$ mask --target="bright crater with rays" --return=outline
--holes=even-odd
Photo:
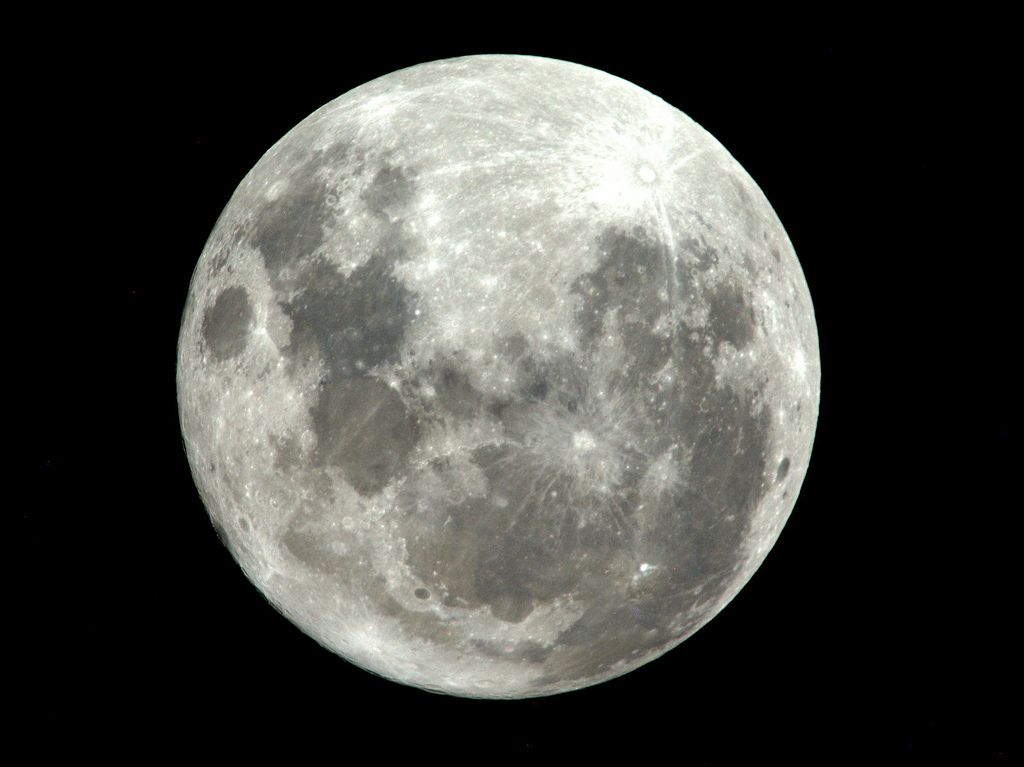
[[[808,465],[818,411],[819,363],[815,322],[808,289],[789,238],[759,187],[716,140],[673,106],[628,82],[576,64],[523,56],[475,56],[420,65],[374,80],[323,106],[274,145],[242,181],[214,228],[194,273],[179,339],[177,380],[182,430],[195,481],[216,528],[249,578],[281,612],[321,644],[352,662],[400,682],[467,697],[526,697],[556,693],[602,682],[656,658],[699,629],[729,602],[763,561],[791,511]]]

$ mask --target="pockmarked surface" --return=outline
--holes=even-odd
[[[575,689],[625,673],[673,648],[722,609],[762,563],[791,511],[807,468],[818,414],[819,354],[812,302],[791,242],[760,188],[715,139],[676,108],[626,81],[573,63],[523,56],[475,56],[420,65],[371,81],[319,109],[271,148],[241,183],[214,228],[194,274],[180,334],[177,379],[181,424],[195,481],[218,531],[250,579],[276,607],[316,640],[358,665],[404,683],[468,697],[531,697]]]

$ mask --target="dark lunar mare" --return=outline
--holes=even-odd
[[[368,375],[375,366],[396,360],[415,307],[415,297],[392,273],[393,258],[376,253],[346,276],[321,259],[314,260],[303,274],[300,292],[281,306],[293,323],[288,353],[296,359],[320,359],[325,366],[328,380]]]
[[[438,465],[406,485],[399,500],[410,568],[439,595],[444,604],[454,607],[487,606],[496,617],[515,624],[528,616],[538,604],[570,592],[617,555],[616,538],[606,530],[579,524],[581,510],[571,503],[571,478],[557,472],[538,473],[538,466],[517,446],[487,446],[474,451],[473,459],[488,479],[488,495],[446,504],[432,488],[446,485],[448,466]]]
[[[321,175],[324,168],[342,167],[351,160],[352,146],[347,142],[339,142],[326,149],[312,150],[304,149],[300,135],[282,149],[281,166],[287,168],[286,186],[278,198],[263,203],[250,226],[249,241],[261,253],[272,287],[281,288],[283,272],[316,252],[323,244],[327,228],[336,217],[330,204],[337,192]]]
[[[336,467],[358,492],[369,495],[380,491],[397,475],[419,438],[419,421],[408,409],[399,394],[371,374],[376,366],[396,360],[414,311],[416,296],[393,275],[394,264],[409,257],[412,243],[399,216],[416,193],[412,171],[383,164],[359,195],[372,214],[386,222],[385,232],[367,259],[346,275],[316,252],[323,243],[327,224],[335,218],[331,206],[335,192],[321,175],[320,167],[344,162],[351,148],[341,142],[330,149],[314,152],[291,172],[287,192],[267,206],[254,224],[252,242],[259,248],[273,282],[281,286],[287,266],[293,296],[280,304],[292,324],[290,342],[284,353],[294,365],[319,364],[323,372],[317,399],[310,411],[317,444],[314,460],[321,467]]]
[[[201,329],[202,338],[212,355],[219,361],[225,361],[239,355],[247,344],[253,311],[247,292],[242,286],[232,286],[222,291],[215,300],[205,311]]]

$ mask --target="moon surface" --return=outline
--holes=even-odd
[[[818,414],[819,355],[812,301],[792,244],[759,186],[714,138],[680,111],[636,85],[582,65],[528,56],[494,55],[431,62],[390,74],[341,95],[300,123],[266,153],[241,183],[218,220],[194,272],[179,337],[177,379],[181,426],[193,476],[216,528],[247,576],[280,611],[318,642],[357,665],[402,683],[461,696],[500,698],[542,696],[584,687],[628,672],[673,648],[717,614],[750,578],[780,534],[806,473]]]

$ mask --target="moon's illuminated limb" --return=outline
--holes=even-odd
[[[194,276],[180,336],[178,382],[182,428],[196,481],[213,519],[245,571],[274,604],[317,640],[358,664],[405,683],[462,695],[521,698],[573,689],[621,674],[665,652],[713,617],[744,584],[766,555],[790,512],[807,466],[817,416],[819,364],[811,300],[791,243],[758,186],[713,138],[676,109],[632,84],[580,65],[523,56],[477,56],[422,65],[370,82],[318,110],[273,147],[240,184],[209,239]]]

